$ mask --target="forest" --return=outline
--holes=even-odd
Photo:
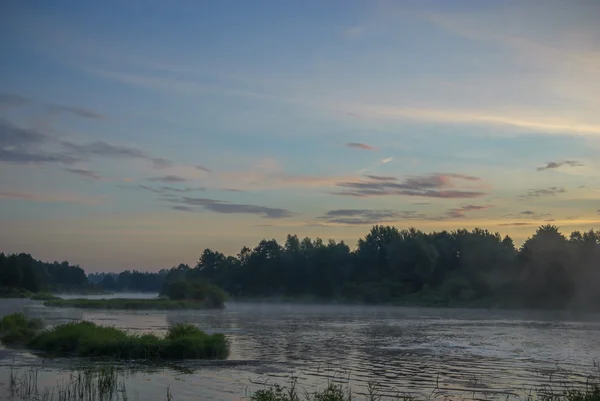
[[[196,265],[191,267],[184,264],[156,273],[133,271],[91,274],[88,281],[109,291],[161,291],[174,281],[203,279],[221,287],[233,300],[290,300],[378,304],[501,307],[561,308],[567,307],[592,308],[600,307],[600,294],[595,290],[600,283],[600,231],[574,232],[567,237],[554,225],[543,225],[518,248],[510,237],[479,228],[425,233],[413,228],[402,230],[389,226],[375,225],[352,249],[342,241],[303,238],[290,234],[282,245],[273,239],[260,241],[254,248],[243,247],[237,256],[231,256],[209,249],[203,251]],[[22,279],[27,275],[39,277],[36,282],[52,287],[72,282],[48,273],[57,265],[33,261],[29,255],[1,256],[0,279],[20,277],[24,286],[29,280]],[[16,269],[13,261],[22,259],[38,267],[29,270],[23,262]],[[82,270],[73,280],[81,284],[87,282]]]
[[[252,249],[244,247],[236,257],[205,249],[194,268],[182,265],[172,269],[166,277],[167,281],[183,277],[199,277],[210,281],[222,288],[234,299],[270,298],[378,304],[384,303],[418,305],[504,307],[559,308],[569,307],[594,308],[600,305],[600,296],[596,289],[600,283],[600,231],[574,232],[566,237],[553,225],[542,226],[517,249],[511,238],[482,229],[447,231],[427,233],[414,229],[400,230],[394,227],[377,225],[363,238],[359,239],[354,251],[343,242],[315,240],[289,235],[282,246],[274,240],[264,240]]]
[[[6,255],[0,252],[0,294],[14,293],[17,290],[21,290],[28,291],[33,293],[43,291],[68,292],[74,291],[81,292],[86,292],[94,288],[88,281],[84,271],[79,265],[70,265],[67,261],[49,263],[36,260],[30,255],[26,253]]]

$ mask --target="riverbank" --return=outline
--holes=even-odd
[[[451,300],[435,297],[425,297],[416,295],[382,302],[369,302],[358,300],[352,300],[340,297],[332,298],[320,298],[308,295],[296,297],[279,296],[259,297],[230,297],[231,302],[243,304],[253,304],[257,303],[272,304],[309,305],[348,306],[417,307],[451,309],[455,308],[474,309],[522,310],[567,310],[570,308],[558,308],[553,305],[543,305],[529,306],[521,305],[512,301],[493,298],[486,298],[471,300]],[[594,311],[594,308],[579,308],[574,305],[570,305],[571,309],[576,310],[587,310]]]
[[[76,299],[53,299],[44,302],[44,306],[66,308],[101,309],[144,310],[175,310],[198,309],[219,309],[224,308],[224,303],[220,303],[191,300],[173,300],[165,298],[149,299],[134,299],[124,298],[102,299],[90,299],[78,298]]]

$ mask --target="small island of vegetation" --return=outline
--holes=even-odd
[[[3,344],[11,346],[20,346],[58,356],[72,355],[87,357],[109,357],[127,359],[221,359],[227,357],[229,350],[229,343],[223,334],[208,334],[191,324],[178,324],[171,327],[163,338],[153,334],[135,335],[113,327],[107,327],[84,321],[58,325],[52,328],[44,329],[41,321],[37,319],[28,319],[20,313],[4,316],[0,321],[0,340]]]
[[[102,299],[86,299],[82,298],[74,299],[63,299],[57,298],[48,300],[44,302],[44,306],[59,307],[68,307],[94,309],[126,309],[149,310],[194,309],[219,309],[224,307],[224,303],[226,299],[226,295],[221,289],[210,283],[203,280],[197,279],[198,280],[187,281],[179,280],[166,285],[161,297],[153,299],[136,299],[124,298]]]

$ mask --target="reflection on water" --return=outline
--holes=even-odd
[[[231,353],[227,361],[186,361],[167,367],[155,367],[148,372],[128,378],[128,388],[145,400],[163,400],[169,384],[175,400],[201,395],[204,400],[241,400],[247,388],[258,388],[252,381],[265,379],[285,383],[291,375],[300,375],[300,385],[309,389],[324,383],[333,376],[348,379],[355,393],[371,381],[408,393],[427,395],[437,386],[454,394],[472,397],[473,391],[486,392],[488,397],[499,391],[519,394],[548,381],[547,373],[559,368],[568,369],[576,380],[585,381],[586,375],[594,373],[594,361],[600,354],[600,316],[593,314],[574,315],[560,312],[504,311],[416,308],[269,305],[265,304],[228,304],[226,310],[206,311],[106,311],[46,308],[39,302],[27,300],[3,300],[0,304],[0,315],[22,310],[29,316],[40,317],[50,324],[84,319],[133,331],[163,334],[171,323],[192,322],[208,332],[224,332],[231,341]],[[30,353],[0,350],[0,382],[11,363],[20,366],[42,365],[44,377],[51,383],[58,372],[81,360],[43,360]]]

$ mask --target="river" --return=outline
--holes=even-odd
[[[562,380],[584,383],[589,375],[599,375],[595,362],[600,356],[600,315],[544,311],[520,311],[386,307],[334,306],[228,303],[223,311],[111,311],[53,308],[44,307],[41,302],[22,299],[0,300],[0,316],[22,310],[28,317],[39,317],[50,325],[83,319],[140,333],[152,332],[163,335],[170,324],[189,321],[208,332],[224,332],[231,342],[231,353],[226,361],[187,361],[158,366],[136,365],[131,362],[118,362],[119,366],[138,367],[141,371],[127,377],[127,386],[131,399],[164,401],[168,386],[175,400],[241,400],[265,382],[286,384],[291,376],[298,376],[299,387],[311,390],[331,380],[349,383],[355,394],[363,393],[368,382],[378,382],[381,391],[390,394],[400,393],[426,397],[437,387],[438,396],[505,399],[508,394],[520,396],[545,384],[559,385]],[[39,368],[39,379],[49,386],[56,383],[75,366],[91,362],[75,358],[44,359],[29,352],[0,348],[0,399],[6,396],[7,382],[10,369]],[[129,297],[149,297],[130,293]]]

